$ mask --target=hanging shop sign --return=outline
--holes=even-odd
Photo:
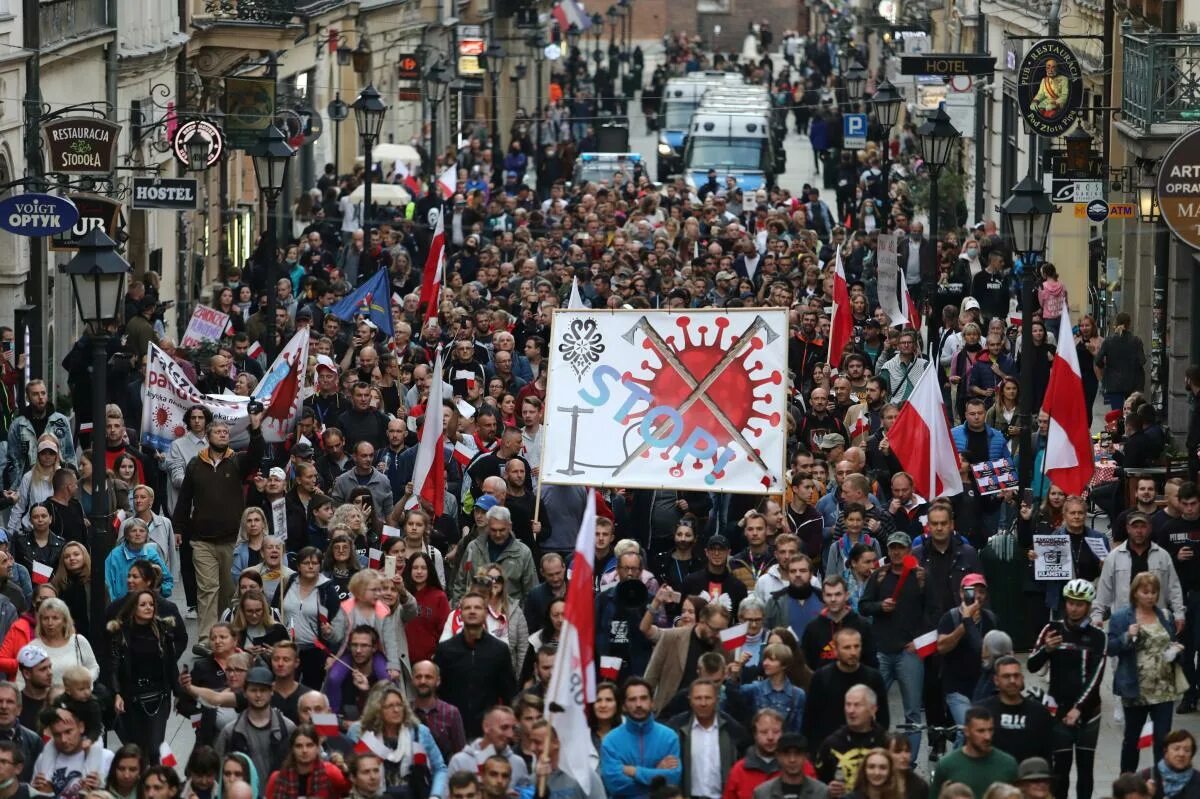
[[[224,135],[220,127],[205,120],[192,120],[183,123],[177,127],[171,141],[172,151],[176,160],[186,168],[191,168],[187,147],[188,142],[196,132],[209,142],[209,154],[204,168],[211,167],[220,160],[224,153],[226,144]]]
[[[179,178],[175,179],[146,177],[133,179],[132,207],[137,210],[157,209],[179,211],[195,210],[198,206],[198,181],[193,178]]]
[[[923,53],[923,54],[901,57],[901,75],[937,75],[945,77],[960,76],[989,75],[995,73],[995,56],[968,53]]]
[[[9,197],[0,202],[0,228],[16,235],[31,237],[49,236],[69,229],[75,225],[79,218],[79,211],[69,199],[48,194],[30,193]]]
[[[1046,39],[1036,43],[1021,60],[1018,72],[1018,105],[1023,118],[1035,135],[1054,138],[1065,133],[1075,124],[1083,98],[1082,69],[1079,60],[1067,44],[1057,39]]]
[[[84,175],[108,175],[116,164],[121,125],[107,120],[89,117],[68,117],[49,121],[42,125],[49,163],[48,171],[52,173]]]
[[[70,228],[52,236],[50,243],[50,250],[78,250],[80,240],[92,229],[101,228],[113,241],[118,241],[122,225],[122,203],[109,198],[95,195],[75,194],[67,198],[78,208],[79,218]]]
[[[1200,249],[1200,128],[1195,128],[1182,136],[1173,144],[1161,160],[1156,183],[1157,199],[1162,219],[1173,233],[1185,244],[1195,249]]]
[[[286,134],[289,145],[296,149],[314,142],[319,139],[323,131],[323,119],[319,112],[311,106],[299,105],[288,112],[284,112],[277,123]]]
[[[226,77],[225,82],[224,112],[225,132],[229,147],[254,151],[259,145],[259,140],[274,119],[276,111],[276,80],[268,77]]]

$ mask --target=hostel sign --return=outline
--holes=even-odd
[[[1196,128],[1178,139],[1167,152],[1160,163],[1156,186],[1159,207],[1163,220],[1174,234],[1185,244],[1195,249],[1200,249],[1200,128]]]
[[[49,162],[48,171],[54,173],[84,175],[108,175],[116,164],[116,153],[119,141],[120,125],[103,119],[87,117],[68,117],[50,121],[42,126]]]

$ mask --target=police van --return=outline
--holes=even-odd
[[[627,152],[625,153],[582,153],[576,158],[572,179],[573,185],[578,186],[587,183],[599,184],[603,182],[610,186],[614,185],[616,175],[621,172],[627,179],[635,184],[645,172],[641,153]]]
[[[775,185],[777,177],[782,174],[786,166],[786,158],[782,149],[776,147],[771,134],[771,116],[769,111],[732,111],[702,108],[693,115],[684,155],[684,172],[688,186],[694,190],[707,181],[707,171],[716,169],[718,181],[723,185],[727,176],[733,176],[744,193]]]
[[[705,111],[709,110],[734,113],[751,111],[769,114],[771,122],[770,128],[774,145],[778,151],[783,152],[787,131],[785,117],[780,125],[780,116],[775,110],[770,95],[766,87],[756,86],[746,86],[738,90],[722,87],[710,89],[705,95],[699,109]]]
[[[657,180],[663,183],[682,170],[682,158],[693,113],[699,107],[706,92],[711,88],[722,86],[741,86],[744,82],[740,74],[715,71],[706,71],[668,80],[663,92],[657,163]]]

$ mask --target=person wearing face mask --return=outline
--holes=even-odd
[[[220,609],[228,605],[233,592],[231,574],[234,546],[246,502],[239,486],[261,465],[265,447],[261,429],[263,412],[249,413],[249,447],[245,453],[233,453],[229,447],[230,430],[226,422],[216,419],[207,426],[208,445],[187,466],[177,502],[173,520],[175,528],[183,538],[191,540],[197,580],[199,627],[202,638],[217,620]]]
[[[978,241],[973,237],[967,239],[964,243],[956,265],[956,270],[967,272],[967,283],[973,280],[975,275],[982,271],[984,267],[980,259],[980,250]]]

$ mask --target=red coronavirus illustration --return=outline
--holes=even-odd
[[[764,335],[774,335],[760,320],[747,327],[740,336],[727,334],[731,319],[719,316],[714,322],[715,329],[703,324],[693,328],[690,316],[678,316],[675,321],[679,331],[660,336],[643,318],[635,332],[643,333],[642,346],[649,352],[638,373],[625,372],[622,382],[641,386],[653,399],[628,415],[623,423],[640,423],[644,438],[651,441],[663,459],[675,459],[672,476],[681,477],[688,460],[694,469],[711,469],[705,480],[711,485],[722,478],[727,464],[740,457],[761,463],[761,453],[756,443],[769,427],[778,427],[782,421],[780,413],[771,410],[770,387],[783,385],[783,373],[777,369],[766,369],[757,353],[765,347]],[[770,486],[773,481],[764,465],[763,485]],[[648,446],[640,456],[651,457]],[[682,420],[682,429],[677,431],[677,420]]]
[[[169,408],[160,404],[155,406],[154,411],[154,415],[155,427],[160,430],[167,428],[172,421],[173,414]],[[183,436],[186,431],[182,425],[176,424],[172,430],[174,437],[179,438]]]

